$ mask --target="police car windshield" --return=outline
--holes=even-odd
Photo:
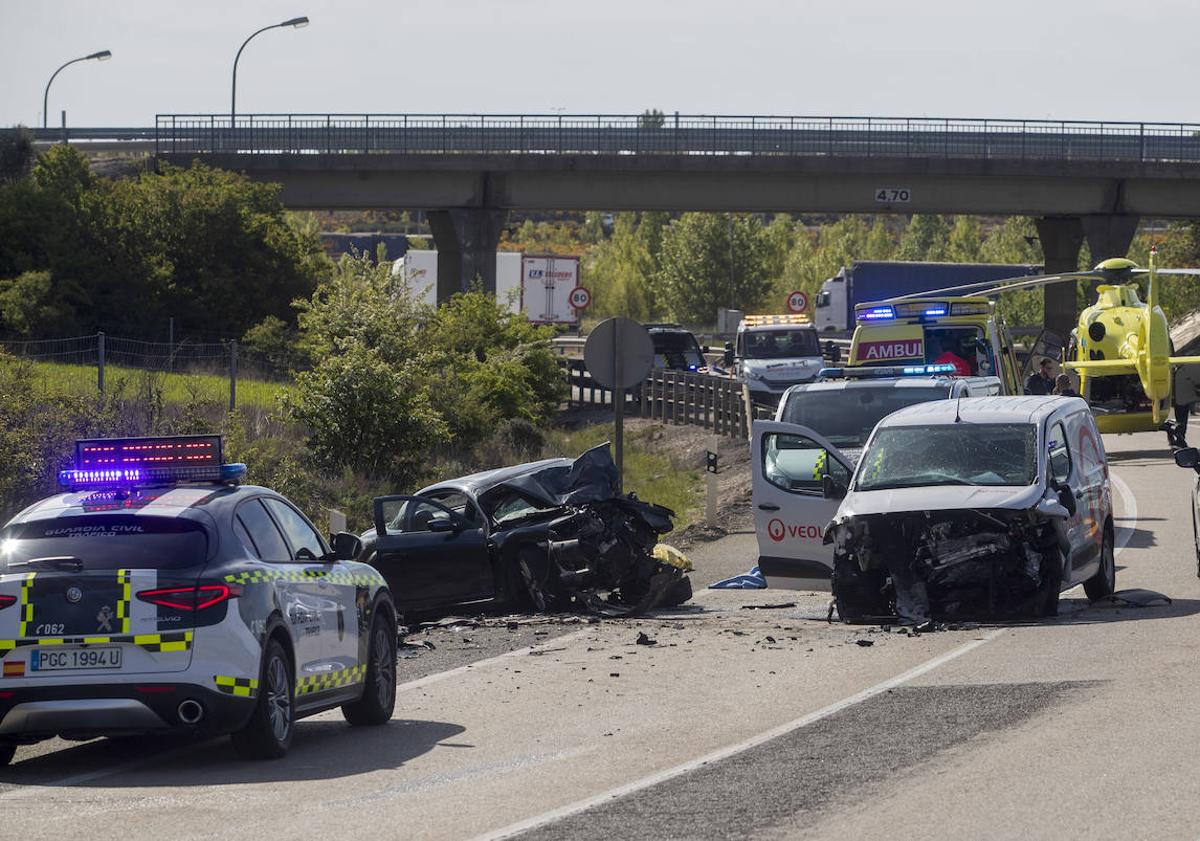
[[[1031,424],[978,424],[965,422],[934,426],[881,428],[861,460],[855,491],[863,491],[947,485],[1024,486],[1034,483],[1036,472],[1036,427]]]
[[[11,525],[0,536],[0,573],[13,565],[17,570],[39,571],[21,566],[26,562],[38,558],[71,557],[80,561],[84,570],[100,570],[126,568],[180,569],[202,565],[207,557],[207,535],[199,523],[181,518],[125,515],[104,515],[45,519]]]
[[[835,446],[854,449],[862,447],[879,420],[895,411],[910,405],[947,398],[950,386],[946,383],[931,383],[925,386],[897,387],[849,387],[838,390],[808,390],[793,392],[788,396],[781,418],[784,422],[806,426],[827,439]]]
[[[765,330],[761,329],[747,331],[744,335],[745,347],[745,357],[752,359],[782,359],[821,356],[816,332],[810,328],[792,329]]]

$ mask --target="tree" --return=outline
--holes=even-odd
[[[243,176],[197,165],[184,169],[164,167],[161,174],[145,173],[134,179],[117,181],[93,175],[84,156],[71,147],[56,146],[40,157],[29,177],[0,187],[0,278],[14,278],[28,271],[49,271],[51,295],[65,322],[47,326],[41,335],[62,335],[67,328],[140,335],[174,317],[178,334],[222,332],[235,337],[269,314],[286,320],[291,317],[290,303],[297,295],[309,295],[328,265],[315,233],[294,230],[279,200],[277,186],[257,184]]]
[[[590,253],[582,265],[583,282],[591,289],[594,299],[590,312],[600,316],[620,315],[640,321],[650,320],[658,313],[651,285],[655,270],[655,263],[636,223],[636,215],[627,211],[616,216],[611,237]]]
[[[762,304],[771,285],[769,271],[769,250],[761,221],[752,216],[686,213],[664,231],[661,264],[655,281],[666,307],[679,319],[689,324],[708,324],[713,322],[718,307],[754,309]]]
[[[665,124],[665,115],[660,109],[646,109],[639,117],[639,126],[642,128],[662,128]]]
[[[950,229],[944,218],[939,215],[918,214],[913,216],[901,237],[895,259],[906,261],[947,261]]]
[[[974,263],[981,262],[982,254],[982,238],[977,219],[972,216],[959,215],[955,219],[954,225],[949,233],[946,254],[946,259],[951,262]]]
[[[35,157],[33,134],[28,128],[18,124],[11,129],[0,131],[0,184],[14,181],[27,176],[32,168]]]

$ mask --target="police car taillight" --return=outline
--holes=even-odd
[[[200,611],[241,595],[241,588],[225,584],[207,584],[188,587],[166,588],[139,591],[136,596],[141,601],[181,611]]]
[[[222,437],[217,435],[200,435],[118,439],[93,439],[76,441],[74,465],[59,472],[59,484],[71,490],[93,489],[115,489],[186,482],[237,482],[247,469],[243,464],[224,464],[222,454]]]
[[[6,595],[0,594],[0,610],[4,609],[16,603],[18,597],[11,595]]]

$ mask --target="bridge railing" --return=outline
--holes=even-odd
[[[1200,162],[1200,124],[1166,123],[794,116],[664,116],[661,121],[636,115],[247,114],[231,122],[228,115],[194,114],[158,114],[154,131],[155,149],[161,153],[311,154],[316,155],[397,154],[763,156],[1015,159],[1019,160],[1090,161]],[[73,139],[83,139],[79,130],[72,130]]]

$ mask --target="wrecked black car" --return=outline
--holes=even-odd
[[[364,549],[360,558],[382,572],[401,611],[412,613],[476,604],[512,611],[584,610],[599,615],[633,615],[655,607],[680,605],[691,597],[691,585],[682,562],[661,550],[655,552],[659,536],[672,530],[672,510],[617,493],[617,472],[606,443],[574,459],[552,459],[474,474],[430,486],[413,495],[379,497],[374,500],[374,528],[362,535]]]
[[[928,403],[906,408],[883,419],[872,434],[849,489],[823,539],[834,546],[833,592],[839,616],[845,621],[866,621],[898,617],[902,622],[922,623],[935,618],[1045,616],[1056,614],[1060,592],[1082,583],[1092,601],[1112,593],[1115,586],[1114,533],[1108,471],[1100,436],[1088,407],[1079,397],[987,397]]]

